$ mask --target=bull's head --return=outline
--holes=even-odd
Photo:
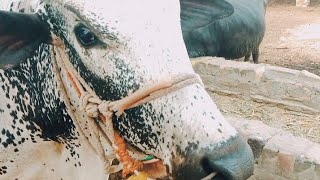
[[[189,18],[198,18],[195,24],[184,24],[188,29],[194,26],[202,26],[215,19],[227,16],[232,13],[232,7],[223,0],[206,0],[197,2],[196,0],[166,0],[157,1],[147,0],[138,1],[110,0],[81,0],[77,1],[57,0],[48,0],[35,5],[37,14],[26,14],[7,12],[0,12],[0,64],[17,64],[20,60],[32,55],[41,43],[52,43],[52,33],[63,40],[70,60],[100,98],[107,100],[117,100],[163,77],[179,74],[188,74],[193,72],[182,37],[180,22],[180,3],[182,8],[182,23]],[[199,84],[193,84],[170,93],[144,104],[128,110],[121,117],[113,116],[114,127],[128,142],[139,150],[163,160],[171,177],[178,179],[200,179],[214,171],[226,179],[244,179],[251,175],[253,170],[253,156],[248,144],[241,138],[234,128],[227,123],[203,87]]]

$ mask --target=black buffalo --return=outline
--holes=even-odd
[[[223,57],[227,59],[237,59],[245,56],[245,61],[248,61],[252,53],[254,63],[258,63],[259,53],[259,46],[263,38],[265,30],[265,13],[267,4],[267,0],[227,0],[233,7],[234,13],[228,17],[221,17],[217,16],[215,21],[196,29],[191,29],[182,23],[183,37],[188,51],[189,57],[210,56],[214,56]],[[189,18],[189,24],[198,23],[196,18],[190,19]]]

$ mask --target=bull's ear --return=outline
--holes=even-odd
[[[27,14],[12,12],[4,11],[0,11],[0,69],[14,66],[18,64],[22,61],[28,58],[33,56],[35,52],[41,43],[50,43],[51,39],[49,27],[47,23],[43,22],[38,14]]]
[[[180,4],[181,12],[180,14],[181,20],[182,31],[187,32],[207,25],[219,19],[221,19],[229,16],[233,14],[234,10],[233,6],[224,0],[180,0]]]

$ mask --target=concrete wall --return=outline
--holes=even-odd
[[[302,7],[306,7],[310,6],[310,0],[296,0],[296,6]]]
[[[205,85],[207,90],[217,93],[236,96],[243,99],[266,103],[270,103],[285,109],[310,114],[315,114],[320,113],[320,77],[306,71],[302,71],[262,64],[255,64],[244,62],[227,61],[222,58],[205,57],[201,58],[197,58],[192,61],[194,69],[201,77]]]
[[[320,4],[320,0],[268,0],[268,4],[269,6],[276,5],[294,5],[302,7],[317,6],[319,6]]]
[[[298,138],[283,130],[267,126],[260,121],[246,120],[228,116],[226,118],[241,134],[247,138],[250,145],[253,150],[256,162],[254,174],[249,180],[320,180],[320,145],[303,138]]]

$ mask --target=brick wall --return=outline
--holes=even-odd
[[[220,93],[236,96],[242,99],[274,104],[285,109],[310,114],[315,114],[320,113],[320,77],[307,71],[302,71],[263,64],[255,64],[244,62],[227,61],[222,58],[204,57],[202,58],[198,58],[192,61],[194,69],[201,77],[205,85],[207,90]]]

